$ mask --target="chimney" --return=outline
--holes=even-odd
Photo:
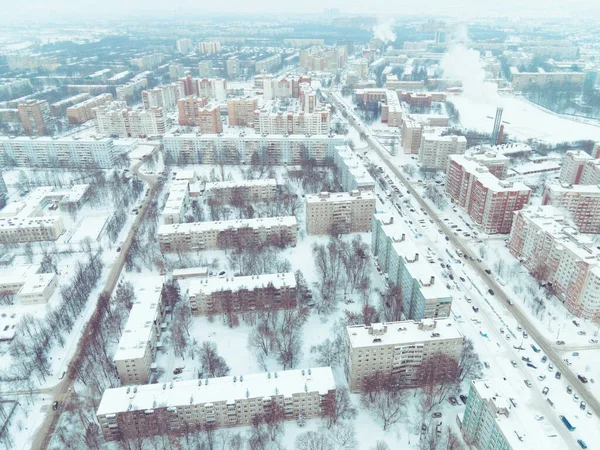
[[[417,262],[419,259],[419,254],[417,253],[416,252],[414,261]]]
[[[430,279],[430,285],[433,286],[435,281],[435,276],[431,276]]]
[[[402,233],[401,240],[402,243],[405,239],[405,233]]]

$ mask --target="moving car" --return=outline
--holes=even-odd
[[[571,424],[565,416],[561,415],[560,414],[560,418],[569,431],[573,431],[577,428],[571,425]]]
[[[491,289],[489,289],[488,292],[490,295],[494,295],[494,291]]]
[[[52,405],[52,410],[55,411],[58,409],[58,401],[54,401]]]
[[[524,384],[525,383],[527,387],[531,388],[532,387],[532,383],[528,380],[526,380],[528,379],[524,380]]]
[[[586,449],[588,448],[586,444],[582,439],[578,439],[577,442],[580,446],[582,449]]]
[[[542,394],[547,395],[549,391],[549,388],[548,387],[544,387],[542,391]]]
[[[513,360],[511,360],[511,364],[513,367],[517,367],[517,362]]]
[[[584,376],[579,374],[578,377],[579,380],[583,383],[587,383],[588,381],[588,379]]]

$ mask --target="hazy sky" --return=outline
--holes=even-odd
[[[9,19],[38,18],[51,19],[55,18],[99,15],[126,16],[165,14],[179,17],[191,14],[199,16],[207,12],[231,12],[263,14],[268,13],[319,13],[325,8],[338,8],[343,12],[351,13],[415,15],[419,14],[469,16],[504,14],[518,16],[522,15],[531,16],[537,13],[543,16],[571,16],[590,17],[590,14],[600,15],[600,0],[457,0],[450,2],[446,0],[429,0],[424,2],[401,0],[304,0],[295,2],[276,0],[242,0],[218,1],[196,0],[12,0],[0,0],[4,20]]]

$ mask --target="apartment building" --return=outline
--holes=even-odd
[[[189,182],[186,180],[179,180],[172,183],[170,187],[168,196],[162,214],[163,224],[172,224],[184,222],[185,212],[189,209],[190,201]]]
[[[166,123],[163,107],[153,107],[143,110],[133,110],[127,106],[125,102],[117,101],[102,105],[93,109],[96,119],[96,129],[97,133],[103,136],[110,137],[117,136],[122,138],[133,137],[159,136],[164,134],[166,130]]]
[[[131,65],[137,66],[140,71],[146,71],[151,69],[163,63],[167,57],[165,54],[157,53],[139,56],[130,60]]]
[[[183,64],[176,63],[174,64],[170,64],[169,67],[169,77],[172,82],[176,82],[184,73],[185,68],[184,68]]]
[[[306,113],[313,113],[319,106],[317,94],[315,90],[311,87],[310,83],[300,83],[300,110]]]
[[[480,153],[469,153],[464,155],[466,159],[473,161],[489,169],[489,173],[500,179],[505,179],[508,174],[508,165],[511,159],[503,154],[491,151]]]
[[[255,62],[255,69],[256,73],[262,73],[260,72],[271,73],[276,71],[281,67],[282,61],[281,54],[276,54]]]
[[[58,239],[65,230],[62,217],[58,216],[50,217],[32,217],[0,218],[0,243],[20,243],[44,241],[50,241]]]
[[[228,58],[225,63],[226,65],[226,69],[227,77],[231,80],[237,79],[240,74],[240,60],[236,57],[231,57],[233,58]]]
[[[423,132],[423,126],[419,122],[412,120],[404,120],[402,124],[402,146],[405,154],[418,154],[421,143]]]
[[[200,133],[213,134],[218,134],[223,132],[223,126],[221,116],[220,104],[211,104],[197,110],[197,120]]]
[[[254,158],[273,165],[298,164],[307,158],[314,159],[317,164],[322,164],[326,157],[332,157],[336,146],[345,145],[344,137],[336,135],[315,135],[311,136],[297,135],[247,135],[243,131],[238,135],[204,135],[176,133],[172,134],[166,133],[163,138],[164,154],[167,162],[174,162],[182,164],[240,164],[240,162],[251,163]]]
[[[579,184],[584,185],[596,185],[600,184],[600,158],[596,158],[590,161],[587,161],[583,169],[580,180],[579,179]]]
[[[29,276],[19,291],[17,297],[20,305],[36,305],[48,303],[48,301],[55,291],[58,284],[58,276],[54,273],[43,273]]]
[[[198,64],[198,71],[199,77],[204,78],[208,78],[213,76],[213,72],[212,61],[208,60],[210,61],[200,61]]]
[[[196,92],[195,94],[199,97],[203,97],[220,102],[225,100],[227,95],[227,83],[225,79],[221,78],[202,78],[198,79],[195,79]]]
[[[184,90],[180,83],[170,83],[172,84],[159,86],[153,89],[142,91],[142,99],[144,107],[147,110],[153,108],[162,108],[167,111],[176,109],[178,100],[184,97]]]
[[[259,134],[300,134],[312,136],[313,135],[326,135],[330,132],[331,124],[331,107],[328,105],[321,105],[310,113],[290,111],[286,113],[271,113],[264,109],[258,110],[255,114],[255,128]]]
[[[192,315],[197,316],[203,316],[219,314],[240,313],[245,312],[296,308],[296,280],[293,272],[276,274],[265,274],[248,276],[220,278],[216,277],[211,277],[203,279],[190,279],[187,285]]]
[[[573,185],[580,184],[582,173],[587,162],[594,160],[589,154],[583,151],[567,151],[564,156],[559,181],[564,184],[568,184]]]
[[[205,41],[199,42],[198,47],[200,54],[205,54],[207,55],[219,53],[221,50],[221,45],[219,41],[214,41],[210,40],[212,41]]]
[[[236,182],[232,181],[214,182],[205,183],[205,191],[208,199],[216,198],[223,204],[242,203],[252,203],[265,202],[274,200],[277,194],[277,183],[275,179],[259,179],[255,180],[244,180]]]
[[[118,375],[122,385],[136,385],[149,383],[152,363],[156,355],[157,345],[165,312],[162,302],[162,282],[158,276],[150,282],[144,282],[143,286],[136,288],[135,295],[135,300],[129,314],[125,329],[119,341],[113,360]]]
[[[254,374],[246,374],[206,379],[175,381],[168,383],[137,386],[133,389],[125,387],[106,389],[96,413],[105,441],[117,441],[125,438],[169,434],[176,430],[184,432],[211,426],[219,428],[250,425],[255,416],[265,414],[273,404],[281,405],[287,420],[295,420],[301,416],[307,419],[323,416],[330,402],[335,401],[336,387],[331,367],[316,368]]]
[[[232,220],[212,222],[201,222],[183,223],[159,226],[158,233],[159,244],[162,252],[185,251],[197,251],[208,249],[232,248],[238,245],[296,245],[297,231],[297,222],[294,216],[264,218],[241,220]]]
[[[348,146],[340,146],[335,149],[334,156],[334,162],[337,174],[337,180],[340,184],[343,190],[348,192],[356,190],[363,191],[375,191],[375,181],[369,173],[363,163],[362,159],[357,156]]]
[[[316,195],[306,195],[306,225],[308,234],[341,234],[357,232],[365,232],[371,229],[371,218],[376,208],[376,198],[374,192],[356,190],[351,192],[335,193],[323,192]]]
[[[18,105],[18,111],[24,131],[30,136],[40,136],[51,135],[54,130],[54,121],[49,104],[46,100],[28,100]]]
[[[110,93],[105,93],[76,104],[67,108],[66,114],[70,124],[82,124],[96,117],[92,109],[113,101],[113,97]]]
[[[148,87],[148,82],[146,77],[147,73],[142,73],[135,77],[131,80],[124,84],[116,87],[116,92],[117,100],[122,101],[131,101],[138,96],[140,92],[141,92]]]
[[[515,406],[520,400],[520,396],[510,397],[512,392],[516,392],[513,385],[505,379],[499,379],[476,380],[471,381],[464,414],[461,423],[461,430],[465,440],[479,450],[540,450],[544,448],[552,448],[556,446],[556,430],[552,427],[554,437],[550,438],[544,428],[540,427],[539,422],[533,420],[533,416],[522,411]]]
[[[537,72],[521,72],[515,67],[510,67],[511,76],[512,90],[519,91],[538,86],[547,86],[555,84],[568,84],[577,87],[582,87],[585,80],[585,72],[546,72],[540,68]]]
[[[542,205],[550,205],[563,208],[570,214],[579,232],[583,233],[600,234],[600,188],[597,184],[591,185],[567,185],[559,183],[551,183],[546,185],[542,201]]]
[[[307,71],[332,72],[344,68],[348,59],[348,52],[347,47],[343,46],[314,46],[309,49],[301,50],[299,57],[299,67]]]
[[[386,90],[386,100],[384,105],[382,105],[381,114],[381,122],[386,123],[390,127],[400,127],[403,123],[404,108],[401,105],[400,101],[396,92],[390,90]]]
[[[600,252],[593,241],[578,232],[573,221],[563,215],[565,213],[552,205],[525,208],[515,214],[514,224],[508,242],[508,248],[512,255],[519,259],[533,277],[549,286],[552,291],[572,314],[594,321],[600,319]]]
[[[402,313],[405,319],[417,320],[449,317],[452,301],[452,295],[449,289],[444,284],[442,275],[436,264],[432,264],[434,256],[424,243],[412,239],[410,230],[404,230],[394,221],[394,217],[390,214],[377,213],[372,216],[371,250],[384,274],[386,274],[389,282],[400,288],[402,301]]]
[[[8,197],[8,190],[2,174],[2,172],[0,172],[0,209],[1,209],[6,205]]]
[[[0,271],[0,294],[13,295],[18,293],[27,281],[30,278],[38,274],[40,270],[40,265],[28,264],[29,265],[13,266],[5,268]]]
[[[255,88],[256,87],[263,90],[263,96],[264,100],[273,100],[277,98],[300,98],[301,94],[301,85],[307,84],[309,87],[311,83],[311,78],[305,75],[301,76],[283,77],[275,77],[269,74],[261,74],[254,77]]]
[[[420,147],[418,153],[422,169],[431,170],[442,170],[446,171],[450,155],[464,154],[467,147],[467,139],[463,136],[440,136],[430,133],[422,135]]]
[[[82,102],[91,98],[90,93],[81,93],[66,98],[51,104],[50,105],[51,114],[54,116],[61,116],[65,114],[67,108],[78,103]]]
[[[457,364],[460,358],[464,338],[451,319],[425,319],[421,321],[403,321],[350,326],[346,327],[347,335],[347,353],[344,367],[350,390],[356,392],[362,390],[365,379],[378,373],[392,375],[400,387],[414,387],[452,375],[457,375]],[[445,364],[439,363],[433,368],[434,372],[430,372],[431,367],[421,367],[437,355],[444,355],[454,360],[454,364],[449,361]],[[424,370],[429,370],[425,375]]]
[[[227,101],[228,123],[231,126],[254,127],[255,119],[255,112],[258,108],[258,102],[257,98],[235,98]]]
[[[198,114],[199,109],[205,107],[209,102],[207,98],[197,97],[192,97],[181,98],[177,101],[178,117],[178,124],[186,126],[198,126],[199,121]]]
[[[528,204],[532,190],[522,183],[500,180],[490,173],[488,168],[461,155],[451,155],[447,171],[446,192],[480,227],[483,232],[490,234],[510,234],[514,212],[519,210]]]
[[[108,169],[114,167],[117,155],[113,140],[108,138],[89,138],[85,139],[71,138],[58,138],[42,137],[38,138],[22,137],[11,138],[13,137],[0,136],[0,163],[4,166],[14,165],[20,167],[57,167],[80,168],[99,168]]]
[[[192,40],[188,38],[184,38],[176,40],[176,49],[178,53],[184,54],[188,54],[192,51],[193,45]]]

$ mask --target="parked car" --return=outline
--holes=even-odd
[[[569,384],[566,389],[566,390],[568,394],[572,394],[572,388]]]
[[[491,274],[491,270],[489,269],[485,269],[485,271],[489,276]]]
[[[522,333],[524,338],[528,338],[528,333],[526,331],[522,331],[524,332]]]
[[[464,403],[462,404],[466,404],[467,400],[467,396],[466,396],[462,394],[459,396],[460,400]]]
[[[449,400],[452,405],[457,405],[458,403],[456,397],[452,396],[448,398],[450,399]]]
[[[593,338],[589,340],[589,343],[593,344],[597,344],[598,343],[598,339]]]
[[[576,402],[580,401],[580,399],[578,393],[574,393],[573,396],[573,401]]]
[[[121,251],[121,247],[118,247],[117,250],[117,252],[120,252]]]
[[[542,415],[535,415],[535,419],[536,421],[540,421],[544,420],[544,416]]]
[[[544,355],[541,360],[542,363],[546,363],[547,359],[547,357],[548,356]]]
[[[586,408],[586,403],[585,401],[581,401],[580,404],[580,408],[581,410],[585,410]]]
[[[438,418],[442,417],[442,413],[438,412],[434,412],[432,415],[433,418]]]
[[[565,341],[561,340],[557,340],[556,343],[558,345],[564,345],[565,343]]]
[[[525,383],[527,387],[531,388],[532,387],[532,383],[528,380],[524,380],[524,384]]]
[[[551,372],[553,371],[553,365],[550,363],[548,366],[548,371]]]
[[[547,395],[548,391],[549,393],[549,389],[547,386],[543,388],[542,393],[542,394]]]
[[[173,374],[176,375],[181,374],[183,371],[183,369],[179,367],[178,367],[173,370]]]
[[[540,375],[537,377],[539,381],[541,381],[545,380],[546,376],[547,375],[541,374],[543,375]]]
[[[511,364],[513,367],[517,367],[517,362],[513,360],[511,360]]]
[[[479,308],[475,306],[472,306],[472,308],[474,312],[478,312],[479,310]]]
[[[582,449],[586,449],[588,448],[586,444],[582,439],[578,439],[577,442],[580,446]]]
[[[58,401],[54,401],[52,405],[52,410],[56,411],[58,408]]]
[[[558,370],[555,374],[555,378],[557,379],[561,379],[561,372],[559,371]]]
[[[490,290],[489,288],[488,293],[493,296],[494,294],[494,292],[491,288]]]
[[[583,383],[587,383],[588,381],[588,379],[584,376],[579,374],[578,377],[579,380]]]

